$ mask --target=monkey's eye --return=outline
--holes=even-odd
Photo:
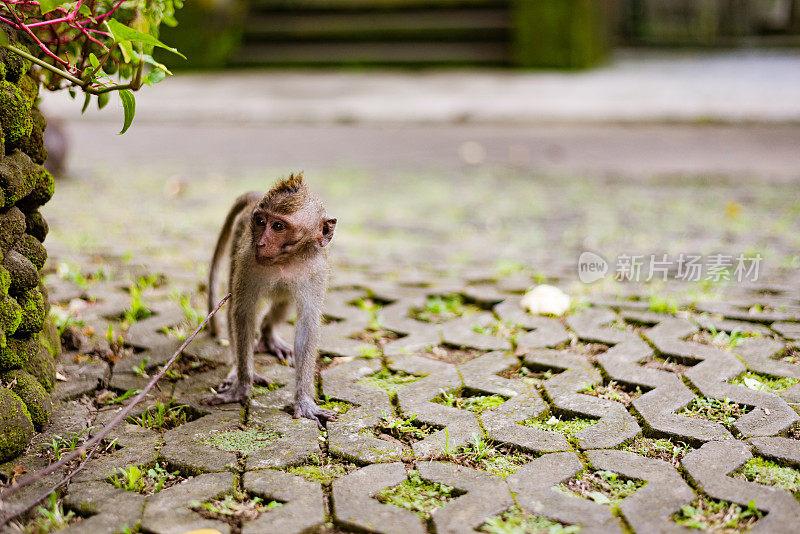
[[[257,214],[254,218],[255,223],[259,226],[266,226],[266,219],[262,216]]]
[[[274,221],[271,226],[274,231],[279,232],[284,230],[285,228],[285,224],[281,221]]]

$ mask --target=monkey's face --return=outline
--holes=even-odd
[[[277,216],[264,210],[257,210],[253,213],[252,222],[252,230],[256,261],[263,265],[273,265],[289,259],[299,241],[297,233],[298,228],[291,222],[291,217],[283,216]]]
[[[333,236],[336,220],[314,210],[302,209],[290,214],[279,214],[258,207],[252,214],[252,236],[255,249],[255,258],[258,263],[264,265],[273,265],[287,262],[310,247],[324,247],[329,243]]]

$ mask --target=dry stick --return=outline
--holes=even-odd
[[[206,317],[200,325],[183,343],[167,362],[161,370],[134,399],[131,403],[127,406],[104,427],[102,431],[84,443],[73,452],[56,462],[25,477],[15,484],[0,492],[0,502],[10,495],[52,473],[86,452],[89,448],[98,443],[118,424],[131,412],[136,405],[144,399],[147,394],[165,374],[168,369],[182,353],[183,351],[231,296],[229,292]]]
[[[56,484],[25,507],[0,520],[0,529],[6,526],[12,520],[28,512],[54,492],[58,490],[62,486],[66,484],[79,472],[85,467],[91,457],[100,448],[100,443],[97,443],[77,467]]]

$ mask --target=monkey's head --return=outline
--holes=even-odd
[[[301,173],[292,175],[273,186],[252,212],[251,225],[256,261],[263,265],[273,265],[287,262],[299,254],[311,250],[324,248],[332,239],[337,220],[327,216],[321,201],[307,187]]]

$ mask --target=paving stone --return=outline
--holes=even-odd
[[[106,442],[116,441],[117,445],[121,448],[106,454],[93,457],[87,464],[72,480],[76,483],[94,481],[105,481],[119,470],[123,470],[132,465],[145,466],[155,463],[159,456],[158,451],[162,442],[161,435],[149,429],[130,424],[121,423],[109,436]]]
[[[555,487],[580,473],[584,468],[576,454],[572,452],[562,452],[543,455],[507,477],[507,483],[518,504],[529,513],[543,516],[552,520],[571,525],[580,525],[582,533],[622,533],[623,531],[617,520],[606,507],[591,501],[556,490]]]
[[[778,321],[771,324],[771,328],[785,338],[793,340],[800,340],[800,323],[794,322],[788,322]]]
[[[781,437],[755,437],[748,440],[756,449],[760,455],[778,462],[789,464],[800,469],[800,440]]]
[[[185,473],[196,473],[227,471],[237,468],[237,455],[233,452],[221,450],[205,442],[217,435],[239,429],[241,421],[240,408],[228,411],[217,411],[168,431],[164,435],[164,444],[161,450],[161,456],[169,463]]]
[[[411,446],[417,458],[439,455],[443,450],[454,450],[475,440],[475,436],[483,435],[476,413],[431,402],[431,400],[443,392],[450,392],[460,389],[463,385],[457,370],[454,365],[414,356],[390,358],[390,368],[417,375],[427,375],[399,390],[397,394],[398,405],[404,416],[416,415],[416,420],[424,424],[442,428]]]
[[[64,506],[68,509],[72,510],[84,517],[80,522],[61,531],[66,533],[75,534],[94,532],[118,532],[122,526],[127,526],[132,529],[142,520],[146,499],[144,495],[114,487],[109,483],[102,481],[92,481],[78,482],[73,479],[64,497]]]
[[[420,519],[413,512],[377,501],[373,497],[382,490],[402,483],[408,477],[403,464],[398,462],[367,466],[334,481],[332,487],[332,506],[335,523],[346,527],[388,534],[410,534],[415,533],[424,534],[427,530]]]
[[[319,433],[315,422],[304,418],[295,418],[284,411],[273,409],[251,407],[247,427],[252,428],[259,428],[280,434],[280,438],[257,450],[245,455],[247,470],[254,470],[270,468],[281,468],[301,463],[311,456],[319,452]]]
[[[503,512],[512,506],[514,502],[503,479],[474,469],[441,462],[421,462],[417,466],[420,477],[427,480],[444,484],[465,492],[432,514],[433,522],[437,533],[450,533],[454,534],[476,530],[488,519]]]
[[[694,494],[689,485],[684,482],[677,470],[665,461],[641,457],[633,453],[616,450],[594,450],[587,452],[587,460],[596,469],[616,472],[626,477],[647,482],[645,486],[621,501],[619,507],[629,525],[637,532],[684,532],[688,530],[671,521],[671,515],[678,511],[681,506],[691,503],[694,498]]]
[[[500,443],[506,443],[530,452],[549,452],[572,449],[569,443],[562,434],[537,429],[517,424],[522,421],[541,417],[548,409],[535,387],[520,380],[502,378],[497,374],[520,364],[517,358],[502,352],[493,352],[477,358],[458,367],[465,387],[510,398],[498,407],[487,411],[479,416],[489,438]]]
[[[544,381],[543,386],[556,409],[567,413],[599,419],[597,423],[576,433],[575,437],[582,449],[615,447],[633,438],[640,433],[641,429],[635,419],[620,403],[578,393],[585,388],[602,382],[602,378],[598,370],[592,367],[586,359],[568,352],[545,349],[538,349],[525,355],[525,365],[542,366],[561,369],[565,371]]]
[[[107,363],[93,358],[89,358],[79,363],[70,360],[70,354],[63,354],[57,363],[57,369],[67,380],[57,380],[54,390],[51,395],[54,400],[71,400],[92,392],[109,379],[110,369]]]
[[[276,532],[289,534],[309,532],[325,523],[324,496],[320,485],[282,471],[264,470],[262,471],[245,473],[243,486],[245,490],[253,493],[268,501],[273,500],[283,503],[280,507],[261,514],[258,518],[243,525],[242,534],[257,534],[265,532]]]
[[[377,360],[357,359],[322,371],[323,393],[332,399],[345,401],[356,405],[327,425],[328,437],[328,449],[330,453],[360,463],[368,463],[394,461],[409,456],[410,451],[401,444],[380,439],[374,436],[371,429],[379,425],[381,416],[394,414],[394,408],[387,392],[357,382],[361,379],[369,376],[381,370],[381,363]]]
[[[441,329],[442,342],[451,346],[472,348],[489,351],[496,350],[511,350],[511,344],[506,340],[500,337],[480,333],[475,331],[475,327],[485,327],[495,320],[491,313],[480,313],[459,318],[442,324]]]
[[[519,336],[516,341],[518,346],[530,349],[537,348],[553,347],[569,341],[570,337],[567,331],[557,320],[530,314],[521,307],[521,297],[508,297],[502,302],[494,306],[493,310],[502,322],[509,322],[530,331]]]
[[[178,485],[165,489],[151,497],[146,504],[142,524],[143,530],[157,534],[182,534],[195,530],[206,529],[215,529],[222,534],[228,534],[231,526],[221,521],[206,519],[191,509],[191,503],[198,501],[202,502],[219,497],[234,489],[234,479],[232,473],[210,473],[197,476]]]
[[[767,512],[765,516],[756,522],[751,532],[788,533],[797,532],[797,519],[800,515],[800,503],[788,492],[769,486],[729,477],[728,474],[747,462],[752,456],[746,443],[734,440],[708,442],[682,459],[682,464],[688,475],[704,492],[713,498],[733,502],[746,508],[751,500],[758,509]]]

